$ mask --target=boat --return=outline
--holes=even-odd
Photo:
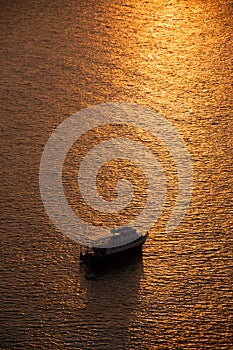
[[[148,236],[148,232],[144,235],[139,234],[134,228],[125,226],[120,228],[114,229],[111,230],[111,235],[104,240],[103,239],[96,241],[93,246],[81,246],[80,253],[80,261],[90,265],[100,263],[105,261],[109,259],[115,259],[121,256],[127,256],[136,254],[142,251],[142,246],[145,242]]]

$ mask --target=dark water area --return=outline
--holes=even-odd
[[[1,45],[1,258],[0,348],[5,349],[200,349],[232,349],[232,314],[233,310],[232,271],[233,260],[232,247],[233,207],[232,96],[232,49],[233,5],[230,0],[184,1],[173,0],[123,1],[50,1],[10,1],[0,1]],[[84,276],[85,270],[79,263],[79,245],[65,237],[49,220],[42,203],[39,188],[39,166],[44,147],[53,130],[66,118],[83,108],[105,102],[126,102],[139,104],[155,110],[173,124],[186,143],[192,162],[194,178],[192,201],[183,220],[172,233],[164,233],[162,229],[167,218],[163,217],[157,227],[152,228],[143,250],[142,259],[136,258],[126,265],[118,264],[99,271],[95,281],[87,281]]]

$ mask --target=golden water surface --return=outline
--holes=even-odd
[[[232,160],[232,28],[233,8],[231,0],[174,0],[78,1],[27,0],[23,1],[0,1],[1,41],[1,194],[1,336],[0,343],[1,349],[113,349],[230,349],[232,336],[232,226],[233,165]],[[123,129],[130,137],[143,139],[159,157],[166,175],[169,193],[162,216],[152,229],[143,250],[142,259],[135,259],[127,265],[110,266],[97,274],[97,281],[87,281],[84,277],[84,268],[79,266],[79,246],[60,233],[50,221],[44,209],[39,190],[39,164],[44,147],[53,130],[69,116],[83,108],[102,102],[133,102],[153,109],[166,118],[176,127],[186,144],[192,161],[194,177],[192,201],[180,225],[171,233],[164,233],[164,227],[170,214],[177,191],[177,179],[171,157],[159,143],[136,130]],[[77,143],[69,153],[64,171],[64,187],[70,203],[78,215],[88,216],[94,213],[80,209],[80,199],[76,182],[77,158],[81,151]],[[111,181],[105,181],[106,172],[112,179],[119,170],[120,176],[132,178],[133,164],[115,161],[101,170],[98,186],[103,197],[115,196]],[[137,215],[143,205],[147,186],[142,174],[136,168],[135,196],[130,215]],[[87,148],[112,132],[118,133],[116,125],[114,130],[95,130],[96,134],[85,135]],[[96,226],[102,220],[111,225],[111,217],[97,217]],[[121,219],[127,222],[127,215]]]

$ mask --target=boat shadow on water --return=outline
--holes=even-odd
[[[94,342],[97,336],[96,331],[97,328],[101,337],[99,349],[118,349],[129,348],[130,336],[129,325],[133,323],[141,303],[140,298],[140,283],[143,276],[143,257],[141,252],[138,254],[131,254],[101,262],[98,264],[89,266],[83,263],[80,266],[80,288],[85,291],[85,297],[83,301],[83,305],[78,314],[78,323],[82,325],[86,325],[90,339]],[[76,327],[76,337],[81,339],[83,336],[82,326]],[[84,273],[90,271],[95,275],[95,281],[88,280]],[[111,333],[115,330],[115,336]]]
[[[124,274],[124,272],[131,267],[142,266],[142,251],[141,249],[136,252],[125,254],[121,254],[116,256],[112,256],[111,258],[93,261],[91,261],[88,263],[80,261],[80,266],[84,273],[85,270],[85,275],[86,279],[90,280],[94,280],[99,277],[104,275],[113,274]]]

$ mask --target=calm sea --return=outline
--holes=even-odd
[[[1,236],[1,334],[0,349],[85,349],[113,350],[122,349],[189,349],[230,350],[232,345],[232,314],[233,310],[232,271],[233,184],[232,119],[232,47],[233,5],[231,0],[166,0],[124,0],[88,0],[43,0],[5,1],[0,2],[1,43]],[[96,281],[87,281],[84,276],[84,268],[79,265],[79,245],[66,237],[56,229],[47,216],[41,200],[39,188],[39,164],[44,147],[53,130],[64,120],[77,111],[95,104],[118,101],[138,104],[154,110],[173,124],[186,143],[192,162],[194,176],[193,197],[185,217],[172,233],[164,233],[162,229],[153,228],[143,250],[142,259],[136,259],[125,265],[110,266],[98,272]],[[168,218],[161,219],[160,228]]]

